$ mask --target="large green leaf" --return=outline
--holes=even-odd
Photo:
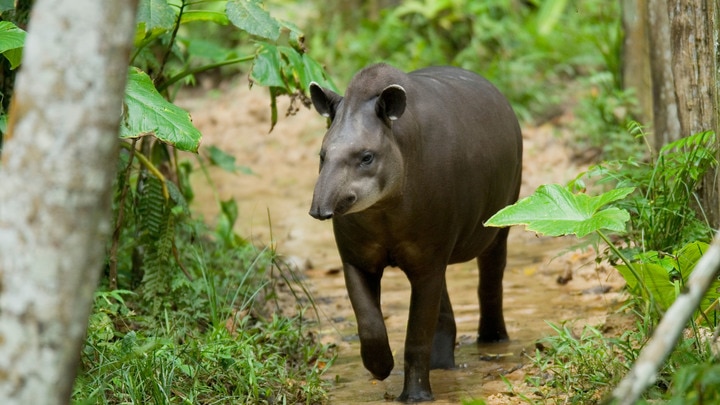
[[[189,114],[184,110],[167,101],[158,93],[149,76],[138,68],[130,68],[125,96],[125,108],[121,130],[120,138],[133,138],[152,134],[159,139],[184,151],[197,152],[202,135],[193,125]]]
[[[540,186],[534,194],[519,201],[513,205],[506,207],[498,212],[485,223],[486,226],[502,227],[516,225],[526,225],[527,229],[544,235],[557,236],[572,234],[582,237],[590,233],[604,229],[619,232],[625,231],[625,223],[630,219],[627,211],[614,207],[600,210],[603,206],[623,198],[632,192],[635,188],[621,188],[615,189],[598,196],[592,197],[586,194],[573,194],[563,186],[552,184]]]
[[[226,10],[227,16],[231,23],[243,30],[253,35],[270,40],[275,41],[279,38],[281,29],[281,24],[266,11],[261,0],[228,0]]]
[[[11,69],[15,69],[20,64],[22,56],[22,50],[25,40],[26,32],[21,29],[11,22],[5,21],[0,21],[0,53],[7,58],[11,65]]]

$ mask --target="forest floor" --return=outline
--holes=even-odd
[[[280,119],[274,130],[270,132],[269,96],[265,88],[248,89],[246,78],[207,91],[198,89],[181,94],[177,103],[190,111],[194,122],[203,134],[201,153],[209,146],[215,146],[237,158],[237,164],[249,167],[254,174],[234,174],[210,167],[211,186],[199,171],[194,176],[194,211],[212,223],[218,213],[217,199],[235,198],[240,209],[236,232],[259,246],[273,245],[277,251],[302,272],[305,285],[311,293],[319,311],[320,322],[312,322],[314,315],[308,315],[310,327],[321,340],[338,346],[338,358],[325,374],[332,383],[331,404],[380,403],[399,394],[403,383],[403,349],[409,299],[409,283],[398,268],[386,271],[382,286],[382,303],[395,360],[395,369],[385,381],[373,380],[360,361],[355,319],[346,292],[330,221],[316,221],[307,214],[318,169],[318,153],[325,128],[325,119],[303,106],[292,116],[281,116],[290,103],[287,97],[279,100]],[[515,227],[509,239],[509,258],[504,280],[505,317],[511,341],[505,344],[477,345],[475,341],[479,316],[477,298],[477,271],[474,262],[451,266],[448,271],[448,287],[456,318],[458,333],[456,356],[457,369],[431,371],[431,381],[437,404],[455,404],[470,399],[483,399],[490,404],[524,403],[500,377],[507,379],[516,391],[532,397],[534,389],[525,383],[526,375],[537,373],[528,357],[534,357],[537,340],[554,333],[548,323],[566,324],[579,333],[585,325],[602,326],[624,300],[622,278],[610,267],[596,263],[593,251],[568,250],[578,241],[568,238],[545,238]],[[574,118],[569,111],[541,125],[524,125],[524,170],[521,196],[527,196],[544,183],[566,183],[586,168],[586,164],[572,159],[579,154],[571,147],[572,139],[567,124]]]

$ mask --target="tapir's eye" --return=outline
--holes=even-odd
[[[361,165],[365,166],[369,166],[374,160],[374,154],[371,152],[367,151],[362,154],[361,159]]]

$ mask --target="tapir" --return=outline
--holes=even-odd
[[[478,342],[495,342],[508,340],[502,305],[502,281],[506,260],[508,228],[487,228],[482,224],[499,210],[517,200],[521,182],[522,136],[518,121],[507,99],[488,81],[477,74],[456,67],[430,67],[406,73],[387,64],[375,64],[361,70],[352,78],[344,97],[315,83],[310,84],[311,101],[317,111],[330,121],[321,145],[319,176],[313,192],[310,215],[321,220],[331,219],[349,297],[356,317],[363,364],[376,379],[385,379],[395,367],[381,308],[381,278],[386,267],[399,267],[409,279],[411,294],[404,353],[404,388],[397,401],[416,402],[433,400],[429,376],[430,369],[455,367],[454,354],[456,327],[446,281],[446,265],[476,259],[479,267],[479,289],[480,316]]]

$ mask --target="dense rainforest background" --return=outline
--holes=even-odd
[[[486,75],[511,101],[525,128],[550,126],[582,169],[567,183],[542,186],[518,207],[523,220],[507,219],[506,224],[524,224],[539,234],[578,236],[577,249],[623,277],[622,303],[607,310],[621,315],[627,327],[610,332],[601,325],[583,327],[579,333],[565,323],[552,323],[550,332],[522,355],[526,373],[521,385],[498,372],[491,378],[507,382],[502,397],[463,396],[463,403],[600,403],[624,377],[707,249],[720,222],[717,174],[718,85],[720,8],[713,1],[691,0],[545,0],[357,0],[337,2],[274,0],[138,0],[120,12],[135,15],[120,70],[93,70],[92,53],[77,58],[85,48],[111,54],[93,29],[115,39],[121,19],[86,3],[58,0],[0,1],[1,104],[0,121],[0,358],[0,397],[3,403],[129,403],[330,403],[343,375],[333,372],[338,346],[319,337],[328,315],[321,312],[302,270],[270,239],[259,241],[239,232],[240,200],[222,197],[214,173],[220,169],[234,176],[258,176],[242,155],[203,143],[204,136],[185,108],[197,99],[212,99],[233,86],[251,86],[268,94],[267,104],[244,106],[267,118],[266,132],[310,106],[307,91],[312,80],[342,93],[353,73],[370,63],[384,61],[407,71],[431,65],[450,64]],[[713,283],[680,340],[640,402],[713,403],[720,401],[717,338],[720,282]],[[64,94],[84,95],[73,86],[83,74],[109,84],[126,73],[121,109],[103,115],[119,124],[118,139],[101,152],[102,137],[90,134],[91,121],[59,137],[68,112],[50,113],[54,100],[84,106]],[[79,187],[71,179],[95,171],[106,173],[111,205],[78,222],[86,207],[61,216],[57,207],[78,202],[71,191],[56,199],[57,189]],[[103,254],[100,267],[79,260],[93,250],[60,243],[93,228],[87,244]],[[57,72],[59,83],[40,92],[22,90],[42,86],[41,69]],[[216,206],[214,218],[198,215],[197,200]],[[45,45],[69,56],[41,61]],[[80,115],[92,117],[96,108],[115,105],[100,98]],[[558,206],[550,224],[538,223],[549,205]],[[63,30],[87,32],[62,43]],[[99,166],[85,165],[93,157]]]

